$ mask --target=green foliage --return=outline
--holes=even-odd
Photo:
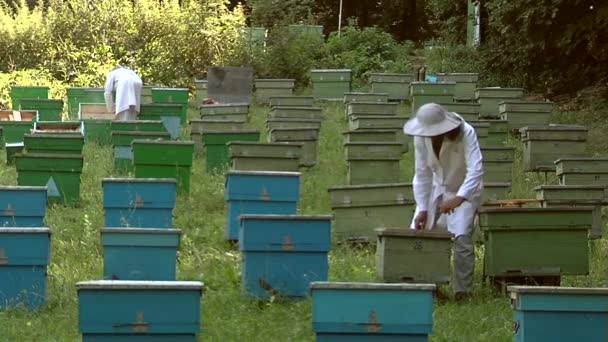
[[[102,84],[106,73],[119,62],[135,68],[145,79],[146,83],[173,86],[190,84],[193,78],[203,78],[209,65],[220,65],[228,62],[241,46],[241,32],[245,19],[242,6],[229,10],[224,0],[189,1],[181,5],[179,0],[166,0],[161,2],[153,0],[109,0],[99,1],[77,0],[48,0],[43,11],[42,5],[35,6],[30,10],[25,1],[21,0],[14,11],[10,9],[4,0],[0,0],[0,44],[4,47],[0,52],[0,71],[45,68],[56,78],[71,84],[93,86]]]
[[[425,48],[425,61],[427,68],[427,74],[432,74],[450,72],[480,72],[479,59],[479,54],[477,50],[463,45],[454,45],[446,44],[440,40],[436,40],[429,42]]]
[[[29,69],[25,70],[20,70],[9,73],[4,73],[0,72],[0,109],[12,109],[11,106],[10,90],[12,86],[48,86],[50,89],[49,96],[53,98],[64,98],[66,95],[66,85],[63,83],[53,78],[51,74],[46,70],[34,69]]]
[[[251,8],[250,19],[252,26],[259,26],[269,28],[285,26],[289,24],[300,23],[305,23],[310,24],[314,23],[314,19],[312,15],[314,0],[249,0],[247,5]]]
[[[360,28],[351,20],[351,24],[343,29],[339,37],[336,32],[331,34],[327,41],[327,57],[324,62],[325,66],[331,68],[350,68],[353,72],[353,77],[357,80],[364,80],[368,72],[390,72],[411,73],[411,67],[409,60],[413,50],[413,43],[408,41],[401,44],[395,41],[391,35],[377,27],[372,27]]]

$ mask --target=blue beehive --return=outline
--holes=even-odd
[[[101,229],[104,260],[104,279],[121,280],[176,280],[176,260],[181,231],[177,229],[123,228]]]
[[[432,332],[433,318],[433,293],[437,287],[433,284],[388,284],[366,283],[315,282],[310,285],[313,304],[312,320],[317,342],[338,342],[355,341],[359,342],[428,341],[428,335]]]
[[[3,227],[43,227],[47,201],[47,187],[29,186],[0,186],[0,225]]]
[[[201,298],[203,286],[202,282],[186,281],[121,281],[103,280],[77,283],[79,306],[79,327],[83,337],[83,342],[163,341],[188,342],[196,342],[196,334],[200,331]]]
[[[313,281],[323,281],[328,279],[328,259],[327,255],[331,246],[331,216],[264,215],[242,215],[239,236],[239,244],[242,255],[242,289],[245,294],[262,299],[268,298],[274,295],[284,297],[303,297],[307,295],[309,283]]]
[[[141,178],[104,178],[102,182],[104,193],[105,227],[168,228],[173,227],[173,212],[176,200],[177,183],[175,179],[153,178],[149,179]]]
[[[511,292],[511,298],[515,321],[515,332],[514,341],[518,342],[545,341],[608,341],[608,288],[577,288],[555,287],[512,286],[507,289]]]
[[[299,172],[242,171],[228,171],[226,175],[225,192],[225,197],[227,201],[227,239],[233,241],[238,240],[240,222],[238,217],[243,214],[266,214],[289,215],[296,214],[298,199],[299,201],[300,176]]]
[[[0,228],[0,309],[22,305],[31,310],[37,309],[44,304],[46,295],[46,272],[49,261],[50,239],[50,230],[46,228]]]

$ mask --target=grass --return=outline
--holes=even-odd
[[[243,298],[240,291],[240,256],[238,250],[224,241],[225,222],[224,177],[205,174],[204,159],[198,155],[192,168],[192,184],[190,196],[180,196],[177,203],[175,226],[183,231],[179,252],[178,275],[179,280],[196,280],[204,282],[206,286],[202,301],[202,330],[199,341],[313,341],[310,300],[285,303],[274,301],[262,303]],[[85,149],[85,165],[82,177],[81,206],[77,208],[54,206],[48,209],[46,221],[53,233],[51,263],[48,270],[48,293],[46,306],[38,312],[15,310],[0,312],[0,341],[79,341],[78,322],[78,305],[75,282],[100,279],[102,275],[102,253],[99,230],[103,224],[101,178],[114,176],[112,169],[112,153],[110,148],[86,144]],[[483,246],[476,249],[475,297],[469,303],[457,304],[451,302],[436,304],[434,315],[434,328],[430,341],[512,341],[513,323],[509,300],[482,286],[481,265],[483,258]],[[346,184],[346,164],[343,152],[341,132],[346,130],[343,105],[336,103],[324,104],[325,119],[321,130],[318,153],[319,161],[317,167],[303,171],[299,214],[331,214],[327,187]],[[370,248],[355,249],[334,245],[330,255],[330,281],[375,281],[374,249]],[[562,284],[576,286],[608,286],[608,244],[605,240],[591,241],[591,272],[589,276],[564,277]],[[519,160],[514,166],[514,197],[533,197],[533,186],[544,183],[544,177],[523,173]],[[267,108],[253,106],[251,114],[251,125],[263,130]],[[402,161],[402,181],[410,182],[412,174],[413,156],[411,148]],[[16,184],[16,173],[14,167],[2,167],[0,171],[0,184]],[[556,120],[573,122],[578,119],[574,113],[558,113]],[[592,131],[593,146],[604,146],[602,134]],[[511,140],[518,149],[518,157],[521,161],[521,146],[517,141]],[[400,107],[402,114],[409,113],[409,107]],[[553,183],[557,180],[550,176],[546,181]],[[268,135],[264,132],[262,139],[266,140]]]

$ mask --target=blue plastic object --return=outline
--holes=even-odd
[[[392,284],[336,282],[314,282],[310,285],[313,304],[313,329],[316,334],[316,341],[329,342],[344,342],[349,341],[366,342],[379,341],[383,342],[402,341],[428,341],[428,335],[432,332],[433,318],[433,292],[437,287],[433,284]]]
[[[35,310],[41,307],[45,302],[47,287],[46,272],[49,261],[50,241],[50,230],[46,228],[0,228],[0,309],[11,307],[24,307],[30,310]]]
[[[101,229],[104,260],[104,279],[113,280],[176,280],[176,260],[181,231],[177,229],[124,228]]]
[[[272,296],[289,297],[305,297],[308,293],[308,286],[310,282],[327,280],[328,274],[328,259],[327,255],[331,247],[331,216],[266,215],[242,215],[239,236],[239,245],[242,256],[242,290],[245,295],[262,299],[266,299]]]
[[[244,214],[265,214],[292,215],[296,214],[300,193],[300,172],[245,171],[230,171],[226,173],[225,196],[227,203],[227,227],[226,231],[227,239],[233,241],[238,240],[240,222],[239,217]]]
[[[153,178],[104,178],[102,182],[104,193],[103,203],[105,212],[105,226],[109,228],[118,227],[147,228],[173,228],[173,212],[176,200],[177,183],[175,179]]]
[[[47,188],[34,186],[0,186],[0,226],[5,227],[43,227],[46,210],[47,200]]]
[[[79,306],[79,326],[84,342],[157,341],[196,342],[196,334],[200,331],[202,283],[187,281],[119,281],[103,280],[77,283]]]

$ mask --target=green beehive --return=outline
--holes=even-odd
[[[208,90],[207,92],[208,85],[208,81],[206,80],[194,80],[196,96],[195,94],[195,100],[196,106],[201,105],[203,100],[208,97]]]
[[[84,127],[81,121],[36,121],[33,128],[32,133],[37,134],[56,134],[76,136],[84,136]]]
[[[302,144],[294,143],[269,143],[238,141],[232,141],[227,143],[229,156],[231,160],[232,170],[253,171],[285,171],[298,172],[302,155]]]
[[[404,228],[380,228],[375,230],[377,234],[376,256],[376,276],[384,282],[413,283],[433,283],[438,284],[449,283],[451,278],[451,252],[453,235],[447,232],[416,230]]]
[[[290,32],[298,34],[310,35],[318,37],[323,38],[323,26],[321,25],[313,25],[295,24],[291,24],[293,25],[289,25],[289,28]]]
[[[506,145],[508,140],[509,134],[509,123],[505,120],[492,120],[494,119],[484,120],[483,119],[476,121],[482,123],[487,123],[490,125],[488,129],[488,135],[484,145],[490,147],[495,146],[502,146]]]
[[[200,117],[201,120],[208,121],[234,121],[247,122],[248,120],[248,114],[244,113],[236,113],[232,114],[202,114]]]
[[[104,104],[90,103],[79,103],[78,118],[83,122],[85,138],[87,142],[95,142],[101,145],[107,145],[111,144],[111,125],[114,118],[114,112],[108,112],[106,107]]]
[[[38,154],[82,154],[84,143],[84,137],[80,136],[56,134],[26,134],[24,137],[24,145],[27,153]]]
[[[80,178],[83,166],[83,156],[79,154],[15,154],[15,161],[17,172],[17,183],[21,186],[47,186],[47,195],[49,203],[58,203],[68,205],[75,205],[79,203],[80,199]]]
[[[34,121],[36,120],[37,112],[35,111],[22,111],[0,110],[0,124],[3,128],[3,132],[4,142],[7,144],[23,143],[23,137],[26,133],[30,133],[34,126]]]
[[[393,158],[365,160],[357,159],[347,161],[347,184],[351,185],[372,184],[394,183],[399,181],[400,175],[400,165],[399,167],[400,158],[395,157]]]
[[[183,114],[183,108],[187,108],[187,104],[163,103],[151,103],[149,104],[142,104],[138,118],[140,120],[162,121],[162,122],[166,129],[171,135],[173,139],[177,139],[181,133],[181,128],[186,122],[185,117]]]
[[[208,115],[229,114],[249,114],[249,104],[245,103],[232,103],[230,104],[215,104],[201,105],[199,108],[200,115]]]
[[[344,143],[345,154],[346,160],[379,160],[400,158],[402,151],[402,143],[397,142],[380,141],[382,142],[350,142]]]
[[[300,160],[300,166],[313,166],[317,164],[317,153],[319,130],[315,128],[278,128],[270,131],[269,138],[269,142],[298,143],[302,143],[302,156]]]
[[[551,112],[538,112],[510,111],[508,112],[500,112],[500,119],[508,122],[509,128],[512,131],[517,131],[522,127],[538,125],[546,125],[550,123]]]
[[[515,154],[515,147],[482,147],[481,151],[483,158],[483,178],[484,182],[512,183],[513,165]]]
[[[590,234],[590,238],[594,239],[601,238],[602,234],[602,229],[601,208],[605,201],[605,193],[606,187],[603,185],[543,185],[533,188],[536,192],[536,198],[542,201],[542,207],[584,206],[593,207],[593,221]]]
[[[260,138],[260,132],[257,130],[241,130],[239,131],[202,131],[200,135],[201,137],[200,141],[195,141],[195,149],[200,147],[200,151],[204,150],[206,161],[206,168],[207,172],[222,172],[228,167],[230,160],[227,143],[234,141],[246,141],[257,142]]]
[[[586,143],[588,128],[581,126],[557,125],[550,125],[546,126],[530,126],[520,129],[522,140],[524,144],[523,159],[525,171],[555,171],[555,161],[561,158],[574,158],[586,155]]]
[[[274,96],[289,95],[293,95],[293,90],[295,86],[295,79],[255,79],[254,82],[255,88],[255,92],[256,100],[260,103],[268,103],[270,97]]]
[[[480,146],[482,147],[486,146],[486,142],[489,135],[489,132],[490,124],[486,122],[472,121],[469,122],[469,124],[475,129]]]
[[[19,109],[24,110],[38,111],[37,120],[44,121],[62,121],[63,100],[57,99],[29,98],[22,98],[19,100],[20,104]]]
[[[178,191],[188,193],[190,189],[190,178],[194,149],[194,142],[163,141],[141,140],[133,140],[131,145],[133,150],[133,163],[135,167],[135,178],[173,178],[177,180],[178,184]]]
[[[485,88],[477,88],[475,91],[475,98],[480,105],[480,114],[490,116],[499,117],[499,103],[504,101],[517,100],[521,99],[523,96],[523,88],[511,88],[489,87]]]
[[[273,106],[270,112],[270,118],[282,118],[305,119],[316,119],[321,120],[323,117],[321,108],[308,106],[304,107],[294,106],[288,106],[284,107],[280,106]]]
[[[202,132],[220,131],[224,132],[231,131],[240,131],[248,129],[246,122],[241,121],[229,120],[190,120],[191,130],[191,137],[193,141],[202,141]]]
[[[166,104],[177,104],[181,105],[181,114],[180,116],[182,125],[188,121],[187,115],[189,95],[189,91],[188,88],[152,88],[151,92],[153,103],[157,104],[161,103]]]
[[[298,96],[294,95],[288,96],[284,96],[273,96],[269,97],[269,102],[271,107],[278,106],[314,106],[314,96]]]
[[[43,86],[12,86],[10,92],[12,109],[16,110],[20,108],[20,101],[22,98],[37,99],[49,99],[49,87]]]
[[[143,85],[141,90],[140,101],[141,104],[149,104],[153,103],[152,96],[152,88],[154,88],[154,86],[147,86]]]
[[[504,101],[499,103],[499,112],[526,112],[533,113],[531,112],[549,113],[553,110],[554,102],[542,101],[528,101],[518,100],[516,101],[512,100]]]
[[[376,234],[374,230],[379,227],[389,227],[408,228],[413,217],[415,205],[411,183],[388,183],[386,184],[367,184],[363,185],[330,187],[328,190],[331,196],[331,205],[334,216],[333,229],[338,241],[351,240],[364,240],[370,242],[376,241]]]
[[[111,131],[113,132],[117,131],[140,132],[167,132],[167,131],[161,120],[137,120],[133,121],[112,121],[111,126]]]
[[[4,149],[5,145],[4,132],[4,130],[2,126],[0,126],[0,148]]]
[[[440,81],[451,81],[456,83],[454,94],[454,98],[457,100],[471,100],[475,98],[475,90],[477,89],[477,85],[479,74],[477,73],[438,73],[437,76]]]
[[[112,131],[111,134],[112,143],[114,151],[114,170],[118,172],[134,172],[133,159],[133,152],[131,144],[134,140],[170,140],[171,138],[169,132],[160,131],[156,132],[140,131]]]
[[[388,93],[374,93],[352,92],[348,92],[344,94],[344,103],[346,104],[356,102],[363,102],[384,103],[388,102]]]
[[[429,103],[449,103],[453,101],[456,83],[454,82],[422,82],[417,81],[411,82],[410,89],[410,94],[412,102],[412,113],[415,113],[420,106]]]
[[[277,128],[313,128],[320,129],[321,125],[321,119],[299,119],[277,118],[270,118],[266,120],[266,124],[268,131]]]
[[[457,113],[465,119],[465,121],[475,121],[479,120],[480,108],[480,104],[476,103],[466,103],[448,102],[443,103],[438,103],[448,111]]]
[[[388,141],[390,142],[397,141],[397,129],[358,129],[356,130],[347,131],[342,133],[345,137],[345,142],[361,142],[384,141]]]
[[[494,201],[508,199],[511,194],[511,189],[512,185],[508,182],[485,182],[484,180],[481,203],[484,203],[490,201]]]
[[[407,118],[398,116],[372,115],[350,115],[349,118],[349,126],[350,130],[367,129],[401,129],[407,120]]]
[[[20,154],[24,152],[24,145],[23,141],[18,143],[6,143],[5,145],[6,159],[6,165],[13,165],[15,161],[15,155]]]
[[[495,277],[524,276],[541,276],[584,275],[589,273],[589,261],[588,232],[592,224],[592,208],[580,208],[560,207],[558,208],[487,208],[479,210],[479,224],[484,234],[485,251],[484,260],[484,275]]]
[[[351,115],[369,115],[390,116],[397,115],[398,109],[398,103],[389,103],[367,102],[353,102],[346,105],[346,112],[347,118]]]
[[[570,158],[561,158],[555,161],[556,169],[556,174],[559,178],[562,185],[597,185],[608,186],[608,158],[596,158],[572,157]]]
[[[409,92],[410,84],[413,80],[413,74],[380,73],[371,73],[369,77],[372,93],[387,93],[389,100],[394,100],[401,101],[409,99]]]
[[[73,87],[66,88],[67,96],[68,113],[71,118],[77,117],[79,113],[81,103],[92,103],[103,105],[105,108],[105,98],[104,94],[105,90],[104,88],[95,88]]]
[[[315,99],[334,100],[343,99],[344,93],[351,92],[351,75],[352,73],[350,69],[314,69],[310,71],[313,88],[313,95]]]

